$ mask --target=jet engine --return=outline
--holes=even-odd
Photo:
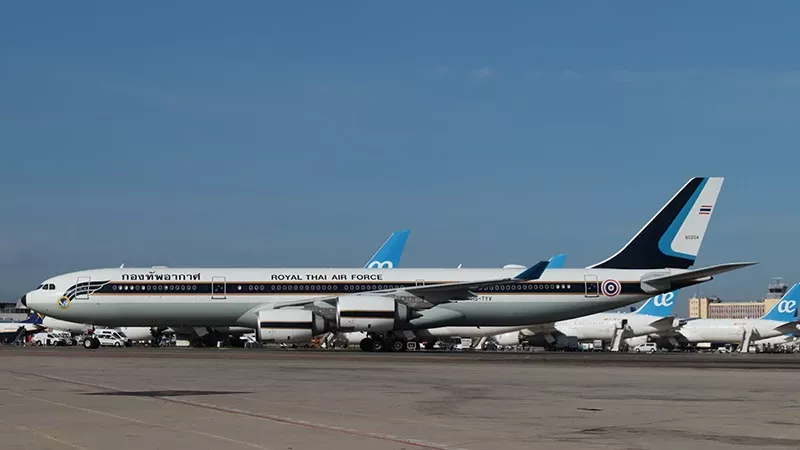
[[[257,312],[257,339],[261,342],[288,343],[306,343],[312,340],[314,336],[326,333],[325,318],[309,310],[299,309],[268,309]]]
[[[496,335],[491,337],[490,340],[495,342],[498,345],[503,347],[516,346],[520,344],[520,331],[515,331]]]
[[[337,321],[338,329],[342,331],[359,331],[379,333],[390,331],[407,322],[412,318],[410,309],[406,305],[388,297],[363,295],[365,296],[344,296],[338,298],[337,307]]]

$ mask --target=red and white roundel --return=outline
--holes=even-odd
[[[601,288],[603,295],[608,296],[606,297],[611,297],[615,296],[620,293],[621,289],[621,284],[617,280],[609,279],[602,282]]]

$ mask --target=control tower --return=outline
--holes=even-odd
[[[786,293],[788,289],[787,285],[781,277],[773,278],[773,282],[769,284],[768,289],[768,293],[765,299],[779,299]]]

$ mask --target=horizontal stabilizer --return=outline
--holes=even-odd
[[[642,289],[646,292],[661,292],[691,285],[711,280],[712,276],[757,264],[757,262],[740,262],[736,263],[726,263],[679,273],[666,275],[658,274],[650,278],[644,277],[641,282]]]
[[[663,317],[650,323],[650,327],[651,326],[658,329],[665,330],[672,328],[677,328],[679,325],[679,321],[673,316],[666,316],[668,317]]]
[[[797,331],[798,322],[796,321],[792,321],[790,322],[786,322],[774,328],[777,331],[785,334],[788,333],[792,333],[796,331]]]

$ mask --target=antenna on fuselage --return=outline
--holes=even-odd
[[[122,263],[120,267],[120,268],[124,268],[124,263]]]

